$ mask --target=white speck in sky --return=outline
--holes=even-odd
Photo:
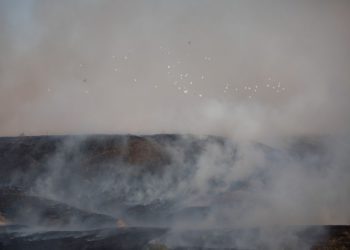
[[[188,90],[186,88],[184,91],[185,94],[188,94]]]

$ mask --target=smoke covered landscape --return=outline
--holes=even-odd
[[[350,249],[350,183],[350,140],[350,85],[349,80],[350,6],[347,1],[140,1],[6,1],[0,1],[0,155],[0,249],[7,249],[107,249]]]

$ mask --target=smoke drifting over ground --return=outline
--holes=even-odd
[[[264,226],[350,224],[349,178],[350,86],[350,1],[342,1],[92,1],[0,1],[0,135],[85,134],[148,134],[177,133],[183,136],[158,135],[160,137],[120,138],[116,145],[110,142],[97,151],[103,161],[96,160],[93,148],[101,142],[88,142],[92,138],[86,136],[48,140],[57,141],[53,151],[39,161],[33,156],[41,146],[24,137],[8,144],[17,149],[2,155],[6,166],[8,156],[27,147],[35,149],[27,154],[46,170],[39,174],[35,170],[28,175],[20,171],[10,178],[3,177],[1,184],[14,185],[25,183],[32,194],[41,196],[114,217],[128,216],[141,210],[167,211],[157,223],[130,219],[131,223],[168,226],[176,228],[249,227]],[[276,232],[268,232],[258,237],[270,248],[281,248],[282,241],[276,241]],[[153,157],[161,162],[161,168],[143,169],[138,158],[152,162]],[[251,233],[238,245],[243,248],[249,246]],[[161,240],[172,243],[181,240],[173,235]],[[128,155],[135,147],[139,150],[135,161]],[[90,175],[90,167],[98,166],[98,174]],[[284,239],[295,236],[295,230],[291,234],[282,232]],[[222,137],[205,137],[209,134]],[[307,247],[296,244],[294,248]],[[184,136],[191,133],[198,137]],[[109,157],[114,160],[104,162]]]
[[[253,138],[264,135],[287,134],[326,134],[347,131],[349,122],[349,97],[350,88],[348,72],[350,35],[348,27],[350,7],[347,1],[318,2],[312,1],[269,1],[262,3],[258,1],[200,1],[127,1],[62,1],[55,3],[40,1],[1,1],[1,34],[0,84],[1,88],[0,131],[1,135],[83,133],[148,133],[169,132],[215,134]]]
[[[2,174],[0,178],[1,186],[24,187],[30,196],[19,200],[21,206],[8,205],[8,197],[16,204],[13,195],[0,192],[0,211],[5,215],[3,221],[16,221],[34,226],[38,223],[50,230],[57,227],[61,230],[79,229],[84,230],[112,224],[114,218],[121,218],[121,226],[126,220],[127,226],[147,228],[160,227],[168,229],[153,240],[169,247],[184,246],[203,246],[215,249],[231,248],[246,249],[280,249],[284,247],[295,249],[308,249],[317,242],[328,237],[326,228],[309,226],[314,225],[348,225],[350,221],[349,208],[349,147],[347,139],[341,140],[330,137],[296,138],[278,149],[259,143],[247,143],[215,137],[196,137],[163,134],[151,136],[108,136],[28,137],[4,138],[0,140]],[[62,224],[53,223],[50,214],[61,214],[58,209],[63,209],[66,220]],[[51,201],[59,201],[74,207],[58,205],[48,211],[45,204],[57,204]],[[7,212],[15,210],[19,217],[13,215],[9,219]]]
[[[121,209],[120,205],[133,206],[142,205],[159,211],[168,210],[169,214],[182,209],[203,207],[203,215],[184,217],[173,221],[167,216],[163,217],[158,214],[147,223],[185,227],[244,227],[284,225],[313,225],[346,224],[350,223],[350,202],[348,197],[349,183],[349,146],[343,141],[335,141],[328,138],[303,140],[288,144],[288,148],[274,149],[262,144],[245,144],[206,138],[199,139],[182,137],[170,143],[161,143],[166,160],[142,168],[143,163],[128,163],[119,160],[108,163],[98,161],[97,168],[89,165],[88,155],[81,150],[87,140],[68,140],[54,157],[49,158],[49,171],[39,176],[32,187],[33,192],[52,199],[64,201],[94,211],[106,213],[116,216]],[[148,151],[153,139],[146,143],[141,149]],[[152,162],[152,158],[159,156],[154,152],[145,160]],[[140,220],[132,223],[145,223],[144,218]]]

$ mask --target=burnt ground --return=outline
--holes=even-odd
[[[19,226],[2,226],[0,229],[0,249],[94,249],[155,249],[231,249],[313,249],[317,250],[326,249],[350,249],[350,226],[311,226],[299,231],[293,240],[284,242],[276,248],[268,243],[257,240],[263,235],[264,229],[244,229],[208,230],[190,230],[174,231],[170,229],[145,227],[133,228],[105,229],[78,231],[42,231],[38,230],[34,231],[28,228]],[[240,238],[250,237],[249,245],[241,245]],[[282,232],[286,233],[294,231],[294,228],[284,228]]]
[[[195,165],[200,154],[210,145],[215,144],[219,149],[224,148],[227,152],[224,161],[231,162],[236,160],[236,147],[234,143],[219,137],[201,137],[172,135],[135,136],[131,135],[94,135],[90,136],[36,136],[6,137],[0,138],[0,249],[231,249],[350,249],[350,226],[314,226],[274,228],[220,229],[194,227],[198,229],[175,229],[171,226],[178,221],[200,222],[206,219],[212,208],[208,206],[181,206],[181,201],[168,198],[156,199],[147,199],[137,202],[130,196],[140,193],[147,198],[147,192],[143,192],[142,187],[135,187],[139,183],[151,180],[164,178],[166,172],[170,170],[175,172],[170,178],[173,184],[166,187],[170,190],[182,179],[191,174],[190,167],[184,174],[176,172],[176,167]],[[287,154],[301,160],[309,154],[322,156],[322,162],[328,159],[321,143],[304,139],[294,142]],[[286,158],[285,153],[265,145],[256,143],[263,153],[275,161]],[[276,246],[269,242],[269,236],[290,235]],[[248,187],[250,179],[232,185],[233,190]],[[124,179],[127,172],[127,189],[118,186]],[[311,167],[318,167],[318,157],[312,157]],[[230,194],[224,194],[215,200],[226,201]],[[219,180],[213,180],[213,188],[221,184]],[[108,187],[104,187],[104,180],[113,181]],[[181,162],[177,162],[180,154]]]

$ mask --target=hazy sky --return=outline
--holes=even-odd
[[[80,0],[74,1],[0,0],[0,135],[84,133],[153,133],[174,132],[216,134],[247,138],[275,135],[347,133],[350,126],[350,1],[154,1],[114,1]]]

